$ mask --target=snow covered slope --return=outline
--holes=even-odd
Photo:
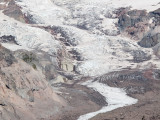
[[[146,9],[148,11],[152,11],[159,8],[160,6],[160,1],[158,0],[146,0],[148,1],[144,0],[99,0],[101,1],[97,0],[81,0],[89,4],[96,4],[94,5],[99,4],[107,4],[108,6],[112,6],[113,8],[124,7],[131,7],[133,9],[140,9],[138,10]]]
[[[132,9],[140,9],[144,8],[148,10],[148,11],[157,9],[159,7],[158,0],[150,0],[147,2],[143,1],[119,0],[63,0],[16,0],[16,4],[22,7],[22,11],[26,14],[31,15],[34,23],[40,24],[45,26],[48,25],[53,25],[59,28],[65,33],[67,38],[69,42],[75,45],[68,47],[68,50],[74,49],[80,53],[84,59],[83,61],[77,61],[77,71],[82,74],[86,76],[95,76],[104,74],[118,69],[129,68],[136,68],[140,64],[133,61],[140,53],[147,58],[152,53],[152,49],[143,49],[137,45],[136,41],[131,40],[123,37],[119,35],[119,31],[117,27],[118,21],[114,12],[114,10],[120,7],[126,7],[132,6]],[[55,53],[58,43],[50,34],[40,29],[28,26],[28,25],[24,27],[23,24],[14,22],[6,22],[1,19],[1,26],[6,26],[0,28],[2,30],[1,35],[16,35],[18,44],[28,48],[41,49],[51,53]]]
[[[56,25],[54,24],[61,24],[65,22],[66,20],[67,19],[71,17],[73,11],[76,12],[77,10],[83,12],[92,12],[94,11],[88,11],[92,9],[96,10],[94,12],[105,11],[108,9],[113,10],[122,7],[130,7],[133,9],[145,9],[148,11],[152,11],[160,7],[159,0],[148,0],[147,2],[143,0],[139,1],[139,0],[98,0],[51,0],[26,0],[17,0],[17,4],[23,8],[24,9],[22,9],[25,14],[29,14],[33,15],[33,19],[36,23]]]
[[[58,49],[61,47],[58,41],[56,41],[52,35],[47,32],[43,30],[38,28],[32,27],[29,25],[21,23],[13,19],[6,16],[2,13],[0,13],[0,36],[9,35],[7,36],[11,35],[14,36],[18,45],[11,44],[7,43],[3,43],[3,47],[4,46],[14,51],[18,49],[34,50],[34,49],[38,50],[42,50],[49,53],[54,54],[56,54]]]
[[[45,24],[49,25],[56,24],[62,24],[65,18],[69,13],[64,9],[55,5],[49,0],[20,0],[22,1],[17,1],[17,4],[23,8],[24,9],[22,9],[25,14],[31,14],[33,17],[34,22],[41,24]]]
[[[74,50],[75,51],[74,55],[78,54],[83,59],[72,61],[76,64],[75,68],[76,72],[77,72],[84,76],[95,77],[102,75],[106,73],[120,70],[125,69],[143,68],[148,67],[148,64],[153,63],[155,68],[160,68],[159,61],[154,61],[158,58],[154,54],[152,48],[143,48],[138,45],[136,41],[129,38],[125,37],[120,34],[120,29],[118,26],[118,22],[119,18],[117,17],[116,10],[122,7],[126,7],[132,9],[130,10],[136,9],[140,10],[144,9],[148,12],[155,10],[160,7],[160,0],[150,0],[146,1],[142,0],[15,0],[16,4],[20,7],[26,18],[27,17],[31,17],[28,19],[32,21],[33,25],[19,22],[6,16],[2,13],[0,13],[0,37],[7,36],[14,36],[17,44],[5,43],[1,43],[6,47],[14,51],[19,49],[34,50],[41,50],[46,52],[51,55],[56,55],[59,48],[61,48],[66,52]],[[97,82],[88,82],[86,86],[93,88],[101,94],[106,97],[109,106],[103,108],[99,111],[82,116],[81,115],[81,120],[88,119],[99,113],[106,112],[117,108],[136,103],[137,101],[127,96],[123,90],[116,88],[109,87]],[[48,32],[42,29],[44,28],[49,29]],[[66,41],[69,45],[62,43],[60,43]],[[62,48],[61,44],[66,45],[64,48]],[[153,19],[150,24],[154,21]],[[126,16],[126,18],[130,16]],[[124,102],[124,98],[126,101]]]

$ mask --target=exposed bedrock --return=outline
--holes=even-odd
[[[16,39],[15,36],[9,35],[4,35],[0,37],[0,42],[3,43],[10,43],[18,45],[18,44],[15,39]]]
[[[145,48],[153,48],[154,52],[157,56],[160,56],[159,48],[160,44],[160,30],[159,32],[160,26],[160,9],[155,10],[148,13],[144,10],[131,10],[128,8],[120,8],[120,9],[116,11],[117,17],[119,18],[118,25],[121,31],[121,34],[123,34],[130,37],[130,38],[134,39],[138,41],[138,45]]]
[[[156,21],[154,21],[156,26],[160,25],[160,8],[154,11],[150,12],[150,16],[156,18],[154,20]]]
[[[148,14],[145,10],[131,10],[128,8],[121,8],[117,10],[117,14],[116,12],[118,18],[119,18],[118,24],[119,28],[120,26],[121,32],[125,32],[128,36],[134,39],[140,39],[144,36],[143,35],[147,30],[148,25],[149,27],[149,20],[150,18]]]
[[[139,45],[146,48],[150,48],[156,46],[159,42],[160,44],[160,33],[157,33],[152,35],[152,33],[148,34],[142,38],[143,39],[139,42],[138,43]]]
[[[3,10],[3,13],[8,16],[12,18],[21,22],[26,23],[32,24],[35,23],[34,18],[33,20],[33,16],[28,13],[24,14],[22,11],[21,7],[16,4],[15,0],[4,0],[0,1],[1,2],[5,4],[0,4],[0,10]]]
[[[34,120],[43,118],[47,115],[52,115],[56,113],[56,109],[61,108],[61,106],[65,104],[64,100],[55,93],[47,82],[44,75],[38,70],[36,70],[29,65],[23,61],[14,57],[12,52],[0,46],[0,81],[1,87],[0,85],[1,93],[0,91],[1,101],[0,110],[2,114],[0,116],[2,120],[6,120],[10,119],[17,120],[21,119],[26,120],[30,119]],[[42,112],[41,110],[41,108],[46,109],[46,110]],[[41,111],[41,115],[38,115],[40,111]]]

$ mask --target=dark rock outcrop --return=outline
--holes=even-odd
[[[150,17],[154,17],[155,19],[154,18],[155,22],[154,20],[155,26],[156,26],[160,25],[160,8],[154,11],[150,12]]]
[[[117,13],[116,12],[118,19],[119,17],[118,25],[122,33],[132,38],[132,39],[141,40],[137,43],[142,47],[149,48],[156,46],[160,41],[160,32],[158,31],[158,27],[160,24],[160,9],[158,9],[149,13],[148,13],[144,10],[131,10],[126,8],[122,8],[120,9],[119,9]]]
[[[18,45],[17,41],[14,39],[16,39],[15,36],[9,35],[4,35],[0,37],[0,42],[3,43],[12,43]]]
[[[128,28],[134,27],[134,29],[136,29],[131,32],[127,31],[130,32],[128,33],[132,35],[137,34],[134,32],[138,31],[139,28],[137,28],[138,24],[140,24],[140,23],[148,21],[148,16],[146,11],[144,10],[131,10],[121,9],[119,10],[122,11],[117,13],[119,19],[118,24],[118,25],[122,31],[126,31],[130,29]]]
[[[16,4],[15,0],[4,0],[6,1],[1,1],[7,3],[3,5],[0,5],[0,10],[3,10],[3,13],[8,16],[15,19],[16,20],[17,20],[24,23],[34,24],[35,22],[33,18],[33,15],[32,15],[28,13],[24,14],[21,9],[21,7]]]
[[[0,43],[0,61],[3,61],[3,66],[10,66],[11,65],[15,62],[17,62],[17,61],[13,55],[13,53],[12,53],[8,50],[3,47],[2,46]]]
[[[134,50],[132,51],[131,52],[132,57],[133,55],[133,60],[128,60],[131,61],[132,61],[136,63],[139,63],[150,60],[151,58],[151,56],[150,55],[146,55],[148,54],[143,51],[139,50]]]
[[[160,33],[156,33],[155,35],[148,34],[147,36],[144,36],[140,42],[138,42],[139,45],[146,48],[150,48],[156,46],[159,42],[160,44]]]
[[[160,9],[158,9],[149,13],[149,16],[152,20],[152,25],[149,31],[146,33],[145,34],[142,39],[138,44],[143,47],[148,48],[150,48],[156,46],[160,41],[160,34],[159,30],[160,20]]]
[[[10,0],[12,1],[9,1],[8,6],[4,9],[3,13],[8,16],[13,18],[17,20],[25,23],[26,19],[25,21],[25,17],[23,13],[22,12],[20,7],[16,5],[14,0]]]

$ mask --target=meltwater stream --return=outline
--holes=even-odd
[[[78,118],[78,120],[88,120],[93,117],[100,113],[104,113],[110,111],[111,111],[118,108],[130,105],[137,103],[138,100],[130,97],[128,96],[127,96],[126,92],[122,89],[118,88],[110,87],[104,84],[97,82],[88,81],[82,84],[85,85],[88,87],[92,88],[97,91],[106,98],[106,103],[107,101],[108,105],[103,107],[103,108],[95,112],[88,113],[83,115]]]

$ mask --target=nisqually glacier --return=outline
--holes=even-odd
[[[0,120],[160,120],[160,30],[160,0],[94,0],[0,0]]]

